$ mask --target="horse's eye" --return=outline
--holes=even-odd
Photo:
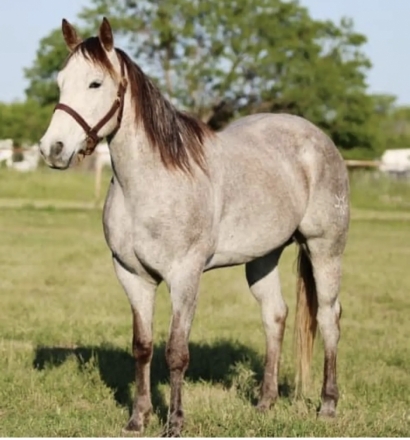
[[[89,86],[89,88],[98,88],[102,85],[100,84],[102,83],[96,81],[92,82]]]

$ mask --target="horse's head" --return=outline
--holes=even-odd
[[[120,125],[126,85],[124,77],[124,67],[117,55],[114,47],[113,34],[108,20],[104,18],[99,30],[99,36],[89,38],[83,41],[79,37],[74,27],[64,19],[62,23],[62,32],[70,54],[62,70],[58,73],[57,80],[60,92],[60,100],[56,107],[49,126],[40,143],[40,150],[48,165],[54,168],[63,169],[68,168],[73,158],[78,154],[91,154],[98,142],[102,139],[114,133]]]

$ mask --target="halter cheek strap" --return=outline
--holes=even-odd
[[[86,134],[86,148],[80,152],[85,155],[91,155],[95,149],[97,145],[102,139],[98,134],[99,130],[105,126],[112,118],[117,110],[119,110],[117,116],[117,124],[110,136],[112,136],[117,132],[120,127],[123,113],[124,101],[125,94],[127,87],[127,80],[125,77],[125,71],[124,62],[120,57],[121,75],[121,79],[117,91],[117,96],[111,107],[102,119],[92,128],[79,113],[66,104],[59,103],[55,106],[54,111],[61,110],[68,114],[81,126]]]

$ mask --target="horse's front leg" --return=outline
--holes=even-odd
[[[150,386],[150,368],[153,351],[153,346],[152,325],[155,295],[157,284],[155,281],[141,277],[130,272],[123,267],[118,261],[114,259],[114,265],[117,276],[129,299],[133,315],[133,354],[135,359],[136,373],[136,389],[132,415],[124,430],[126,432],[134,432],[142,434],[152,409]]]
[[[178,265],[179,269],[169,277],[169,284],[172,306],[172,318],[169,337],[166,349],[166,358],[170,373],[170,383],[171,389],[170,406],[165,436],[178,437],[180,435],[184,420],[184,416],[182,406],[182,385],[185,373],[188,367],[189,361],[189,352],[188,343],[190,331],[196,307],[198,294],[199,282],[203,269],[203,264],[199,263],[195,264],[194,260],[190,260],[188,264],[184,265]]]

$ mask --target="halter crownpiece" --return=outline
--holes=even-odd
[[[125,72],[124,61],[120,58],[121,79],[117,91],[117,96],[111,107],[102,119],[93,127],[90,126],[79,113],[66,104],[59,103],[55,106],[54,111],[59,110],[65,111],[67,113],[82,127],[86,134],[86,148],[78,152],[84,156],[89,155],[93,153],[97,145],[102,139],[98,134],[98,132],[114,115],[118,109],[117,124],[110,136],[116,133],[120,127],[122,118],[125,94],[127,87],[127,80],[125,76]]]

